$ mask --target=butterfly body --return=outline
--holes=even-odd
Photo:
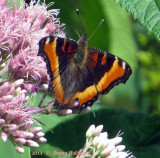
[[[88,48],[87,45],[86,33],[79,39],[78,43],[73,40],[62,38],[54,36],[49,36],[42,39],[39,44],[39,50],[38,55],[42,56],[46,62],[47,68],[48,73],[50,77],[49,87],[49,91],[54,93],[58,104],[64,105],[73,103],[77,99],[81,108],[83,108],[92,105],[97,99],[99,94],[105,94],[109,92],[114,86],[120,83],[125,83],[131,74],[131,69],[129,65],[124,61],[117,57],[113,55],[97,49],[93,48]]]
[[[88,54],[87,45],[86,34],[84,34],[79,40],[77,43],[77,49],[74,56],[74,62],[77,67],[82,67],[86,65]]]

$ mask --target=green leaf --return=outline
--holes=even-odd
[[[159,0],[155,0],[155,2],[158,8],[160,9],[160,1]]]
[[[160,152],[160,115],[151,115],[140,113],[130,113],[124,110],[117,110],[102,108],[98,108],[95,112],[95,117],[91,111],[85,114],[76,115],[76,116],[69,119],[64,120],[60,123],[57,124],[52,121],[53,125],[52,132],[47,130],[45,137],[47,138],[48,142],[44,144],[41,144],[40,148],[33,150],[39,152],[40,150],[43,154],[43,157],[53,158],[68,157],[73,157],[68,153],[71,151],[79,151],[83,146],[85,142],[85,135],[86,131],[91,124],[100,125],[100,124],[104,125],[104,131],[108,131],[109,138],[115,137],[120,130],[125,133],[122,135],[123,139],[122,144],[126,145],[126,150],[130,150],[137,158],[159,158]],[[67,151],[67,155],[61,155],[66,153]],[[45,154],[50,153],[50,156]],[[32,156],[37,157],[38,155]]]
[[[30,148],[28,147],[24,147],[25,151],[23,154],[18,153],[15,148],[15,146],[11,143],[12,142],[8,140],[7,142],[3,142],[0,138],[0,157],[3,158],[30,158]]]
[[[158,0],[116,0],[116,2],[119,2],[122,7],[127,9],[129,13],[131,13],[135,19],[136,19],[147,29],[149,33],[152,33],[159,41],[160,39],[160,6],[160,1]]]

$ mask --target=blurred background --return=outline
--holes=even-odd
[[[133,71],[131,76],[125,85],[121,84],[113,88],[110,93],[104,96],[100,96],[101,105],[106,106],[110,108],[123,108],[129,111],[139,111],[149,113],[155,113],[159,112],[160,108],[160,67],[159,44],[152,35],[149,35],[145,28],[132,18],[132,15],[129,15],[126,10],[121,8],[119,4],[112,0],[66,0],[54,0],[55,4],[54,3],[53,8],[60,9],[60,13],[58,16],[61,22],[65,24],[65,28],[66,36],[73,39],[78,40],[78,35],[77,37],[76,31],[81,35],[86,32],[88,37],[93,33],[98,25],[103,18],[105,20],[98,30],[94,35],[88,42],[88,46],[98,48],[115,55],[119,57],[128,62],[131,67]],[[77,8],[79,9],[80,15],[83,23],[85,27],[85,30],[83,30],[80,20],[76,13]],[[50,0],[46,0],[47,3],[51,2]]]

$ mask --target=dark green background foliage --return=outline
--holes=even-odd
[[[125,85],[121,84],[113,89],[109,94],[100,97],[101,102],[93,105],[91,109],[95,112],[94,116],[92,111],[85,114],[66,116],[60,117],[53,114],[47,115],[40,115],[39,121],[44,124],[44,130],[48,142],[40,145],[40,148],[35,149],[31,149],[31,157],[34,158],[57,158],[70,157],[72,156],[53,155],[54,151],[60,152],[77,151],[82,148],[85,142],[85,132],[91,124],[99,125],[104,124],[104,131],[108,132],[110,138],[114,137],[120,130],[124,132],[122,144],[126,145],[126,150],[130,150],[138,158],[160,158],[160,92],[160,46],[158,40],[160,40],[160,4],[158,0],[117,0],[118,4],[113,0],[54,0],[55,3],[53,8],[60,9],[60,13],[58,17],[62,23],[66,24],[65,27],[66,36],[73,39],[78,40],[77,31],[81,36],[84,32],[84,31],[75,10],[79,8],[81,18],[88,38],[93,32],[103,18],[104,22],[87,44],[91,47],[95,47],[106,51],[112,53],[128,62],[132,68],[133,73]],[[38,94],[33,104],[36,107],[42,94]],[[46,103],[53,97],[48,95]],[[50,152],[51,155],[46,156],[46,152]],[[33,155],[36,150],[38,155]],[[47,0],[45,1],[48,3],[51,1]]]

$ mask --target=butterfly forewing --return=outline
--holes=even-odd
[[[110,90],[112,88],[120,83],[125,83],[131,74],[132,72],[130,66],[126,62],[119,58],[113,55],[97,49],[93,48],[88,48],[88,52],[89,56],[88,60],[88,64],[94,77],[96,87],[99,93],[104,94],[108,93]]]
[[[58,101],[62,103],[63,102],[64,94],[64,89],[62,84],[61,83],[61,78],[60,74],[62,74],[65,70],[67,66],[69,61],[70,61],[74,54],[76,49],[77,49],[77,44],[75,41],[69,40],[64,39],[66,38],[61,38],[53,36],[50,36],[43,38],[39,43],[40,48],[39,49],[38,55],[42,56],[44,59],[46,63],[47,67],[47,71],[50,77],[49,87],[49,91],[52,92],[54,92]]]

